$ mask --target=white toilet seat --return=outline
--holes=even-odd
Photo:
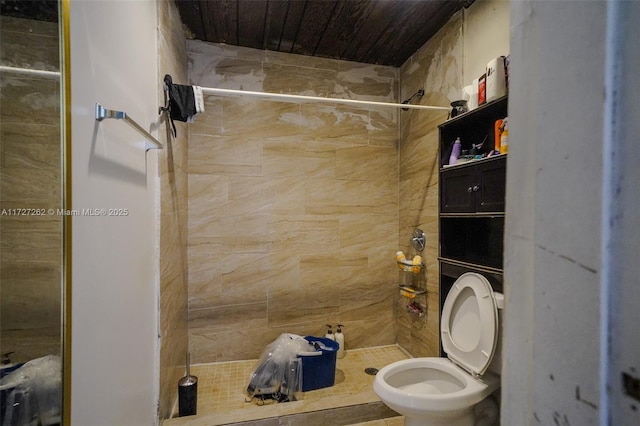
[[[451,360],[475,376],[484,374],[491,362],[496,351],[498,336],[498,316],[496,302],[491,285],[485,277],[476,273],[469,272],[462,275],[457,279],[446,298],[442,311],[441,322],[441,337],[443,349]]]

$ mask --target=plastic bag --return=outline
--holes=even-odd
[[[251,377],[247,390],[248,395],[252,398],[256,396],[263,398],[272,398],[280,402],[297,400],[296,393],[302,390],[302,363],[297,354],[316,351],[314,347],[302,337],[294,334],[283,333],[276,340],[267,346],[263,352]]]
[[[53,355],[46,356],[29,361],[19,368],[0,379],[0,389],[4,406],[2,408],[2,426],[32,426],[61,424],[62,365],[60,357]]]

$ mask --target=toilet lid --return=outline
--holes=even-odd
[[[490,364],[495,352],[498,335],[498,323],[497,308],[492,288],[487,279],[480,274],[469,272],[459,277],[448,294],[443,307],[441,321],[441,337],[443,349],[450,359],[474,375],[480,375],[484,373]]]

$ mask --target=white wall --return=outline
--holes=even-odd
[[[474,79],[480,77],[485,71],[486,65],[490,60],[499,56],[507,56],[510,52],[510,24],[510,2],[506,0],[476,0],[468,9],[464,9],[463,32],[464,37],[463,56],[463,84],[470,85]]]
[[[601,384],[601,424],[620,425],[638,424],[640,417],[638,412],[639,402],[628,395],[622,385],[624,373],[640,380],[640,312],[637,305],[640,300],[640,256],[638,252],[640,245],[640,216],[637,212],[640,195],[640,152],[638,145],[638,136],[640,132],[640,110],[637,103],[640,98],[640,86],[637,79],[637,72],[640,68],[640,51],[636,45],[640,37],[640,2],[631,2],[609,2],[608,7],[608,22],[605,112],[605,143],[603,151],[605,171],[603,194],[602,241],[602,280],[601,289],[603,312],[603,320],[601,324],[601,376],[606,378]]]
[[[615,21],[609,28],[626,43],[619,52],[606,47],[607,2],[533,2],[516,1],[511,4],[511,37],[512,81],[510,99],[510,140],[507,188],[505,263],[506,303],[502,400],[502,425],[556,424],[560,425],[636,424],[638,401],[623,394],[621,375],[623,370],[637,377],[640,370],[640,335],[637,312],[640,235],[637,208],[640,199],[637,137],[639,120],[637,70],[640,54],[635,44],[640,26],[640,2],[620,2],[626,10],[621,14],[627,25]],[[605,72],[615,71],[620,83],[616,92],[605,86]],[[617,135],[609,146],[604,143],[605,125],[614,127]],[[605,117],[605,104],[617,101],[615,113]],[[607,66],[605,55],[620,61],[618,69]],[[600,341],[607,357],[600,372]],[[603,179],[614,172],[611,179],[603,192]],[[603,294],[612,298],[609,305],[601,297],[601,279]],[[611,322],[600,320],[608,308]],[[615,161],[602,161],[615,152]],[[611,410],[602,404],[610,398]],[[614,215],[605,214],[612,207]]]
[[[128,209],[128,216],[74,217],[72,231],[72,397],[71,417],[73,425],[151,425],[156,423],[157,375],[158,186],[157,151],[145,153],[143,138],[123,121],[106,120],[98,124],[94,118],[94,103],[99,102],[107,108],[125,111],[146,129],[157,120],[157,70],[156,1],[73,1],[70,5],[72,120],[72,206],[76,209]]]

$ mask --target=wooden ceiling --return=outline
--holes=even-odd
[[[467,7],[475,0],[229,0],[175,0],[183,23],[192,33],[190,38],[211,42],[290,53],[399,67],[441,28],[453,14],[463,7]]]

